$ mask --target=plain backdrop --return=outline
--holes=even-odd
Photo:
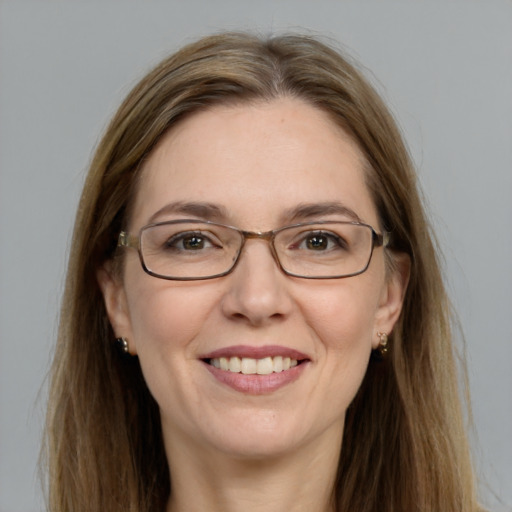
[[[511,510],[512,498],[512,193],[512,2],[504,0],[458,1],[325,1],[127,1],[3,1],[0,5],[0,512],[30,512],[44,509],[36,470],[46,392],[44,381],[55,339],[59,303],[77,200],[91,153],[110,116],[135,80],[167,53],[202,35],[223,29],[252,29],[264,34],[299,28],[321,33],[338,41],[370,70],[367,74],[391,106],[408,140],[445,257],[448,285],[465,333],[475,427],[471,438],[481,486],[481,497],[495,512]]]

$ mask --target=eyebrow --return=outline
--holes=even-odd
[[[212,220],[214,221],[225,220],[228,216],[226,209],[219,205],[206,202],[192,202],[178,201],[167,204],[156,212],[149,218],[148,223],[152,223],[157,222],[158,218],[165,215],[175,214],[188,215],[206,220]]]
[[[321,217],[331,215],[340,215],[348,218],[356,222],[362,222],[362,221],[355,211],[339,202],[325,202],[323,203],[305,203],[286,211],[284,217],[292,222],[296,222],[305,221],[317,217]]]
[[[194,202],[176,201],[163,206],[148,219],[148,224],[157,222],[160,217],[173,214],[187,215],[210,221],[225,221],[229,216],[225,207],[213,203],[205,202]],[[282,216],[283,221],[292,223],[305,221],[316,218],[332,215],[340,215],[348,218],[356,222],[362,222],[360,218],[355,211],[339,202],[326,202],[322,203],[304,203],[285,211]]]

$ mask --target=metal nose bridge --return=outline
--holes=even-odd
[[[272,230],[264,232],[256,231],[251,231],[239,230],[243,237],[243,241],[242,245],[239,250],[239,253],[237,258],[237,262],[240,260],[246,241],[250,239],[258,239],[267,241],[270,249],[270,252],[277,265],[279,269],[283,270],[283,268],[275,247],[274,241],[276,233],[277,232]]]
[[[275,231],[260,232],[260,231],[255,232],[251,231],[247,231],[241,230],[241,232],[245,240],[250,239],[262,239],[267,241],[270,243],[273,239],[275,235]]]

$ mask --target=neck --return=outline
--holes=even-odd
[[[321,442],[315,441],[314,446],[302,446],[299,450],[283,455],[268,457],[237,457],[203,448],[199,450],[181,442],[165,443],[170,467],[171,479],[171,495],[166,512],[201,512],[205,510],[213,512],[261,512],[333,512],[335,508],[333,500],[333,493],[341,444],[341,432],[336,432],[334,438],[330,435]]]

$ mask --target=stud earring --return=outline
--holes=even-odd
[[[129,353],[129,347],[127,339],[123,337],[121,337],[116,339],[116,343],[119,349],[123,354],[128,355]]]
[[[389,348],[388,345],[388,334],[383,332],[377,332],[377,335],[380,341],[378,348],[379,352],[383,356],[387,353]]]

